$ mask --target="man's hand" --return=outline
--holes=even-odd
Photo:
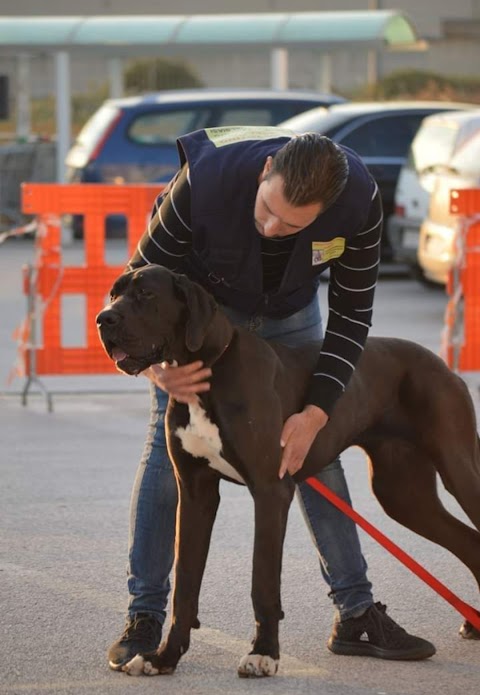
[[[164,362],[160,364],[153,365],[142,373],[161,389],[165,391],[177,401],[183,403],[187,403],[196,402],[196,394],[210,390],[210,384],[207,380],[211,375],[211,368],[203,368],[203,362],[197,361],[180,367],[175,363],[171,364]]]
[[[281,440],[281,445],[284,449],[280,468],[279,477],[282,479],[287,472],[292,475],[300,470],[315,438],[319,431],[325,426],[329,419],[327,414],[319,407],[312,405],[307,405],[301,413],[297,413],[289,417],[285,423],[282,431]]]

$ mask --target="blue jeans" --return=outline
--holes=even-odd
[[[152,384],[151,389],[151,414],[148,435],[132,493],[130,522],[128,584],[130,598],[128,611],[130,616],[141,612],[153,614],[163,623],[166,615],[166,608],[170,587],[170,575],[174,558],[175,519],[177,502],[176,483],[166,448],[164,425],[164,417],[168,396]],[[319,555],[321,571],[330,589],[329,594],[342,620],[359,615],[373,602],[371,587],[366,575],[367,566],[362,554],[355,523],[305,482],[297,486],[297,497]],[[260,316],[249,317],[228,308],[223,308],[234,324],[241,325],[263,337],[292,345],[296,345],[322,338],[322,324],[318,302],[316,298],[306,308],[285,319],[272,319]],[[342,467],[339,458],[322,470],[317,477],[350,505],[350,496]]]

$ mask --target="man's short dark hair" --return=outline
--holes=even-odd
[[[275,154],[268,177],[279,174],[284,180],[284,195],[287,202],[296,207],[302,206],[314,203],[321,203],[324,210],[334,203],[345,187],[348,177],[349,170],[347,157],[342,149],[328,137],[315,133],[306,133],[293,138]]]

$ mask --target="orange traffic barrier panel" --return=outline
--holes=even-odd
[[[454,266],[450,273],[447,290],[450,297],[445,314],[445,334],[446,338],[443,350],[443,356],[449,366],[456,371],[480,371],[480,189],[451,190],[450,208],[451,212],[459,215],[459,221],[456,240],[457,256]]]
[[[153,202],[164,186],[151,184],[138,185],[58,184],[27,183],[22,185],[22,207],[24,213],[37,216],[36,257],[34,265],[24,270],[24,290],[29,300],[29,312],[20,332],[20,349],[25,375],[35,378],[39,375],[61,375],[110,373],[116,369],[104,352],[97,335],[95,317],[104,305],[113,281],[123,270],[147,224]],[[69,266],[65,261],[62,245],[62,228],[61,215],[83,216],[84,263],[78,266]],[[64,345],[61,340],[65,317],[62,308],[65,296],[80,295],[85,309],[82,318],[84,339],[80,345]],[[126,256],[122,264],[111,265],[106,263],[106,218],[112,214],[125,216],[126,220]]]

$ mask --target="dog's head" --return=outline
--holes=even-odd
[[[116,280],[110,294],[110,302],[98,315],[96,319],[100,339],[109,357],[115,361],[118,369],[128,374],[138,374],[153,364],[176,360],[179,365],[193,360],[192,353],[198,353],[201,349],[209,326],[217,310],[216,302],[205,290],[185,276],[176,274],[160,266],[150,265],[125,273]]]

